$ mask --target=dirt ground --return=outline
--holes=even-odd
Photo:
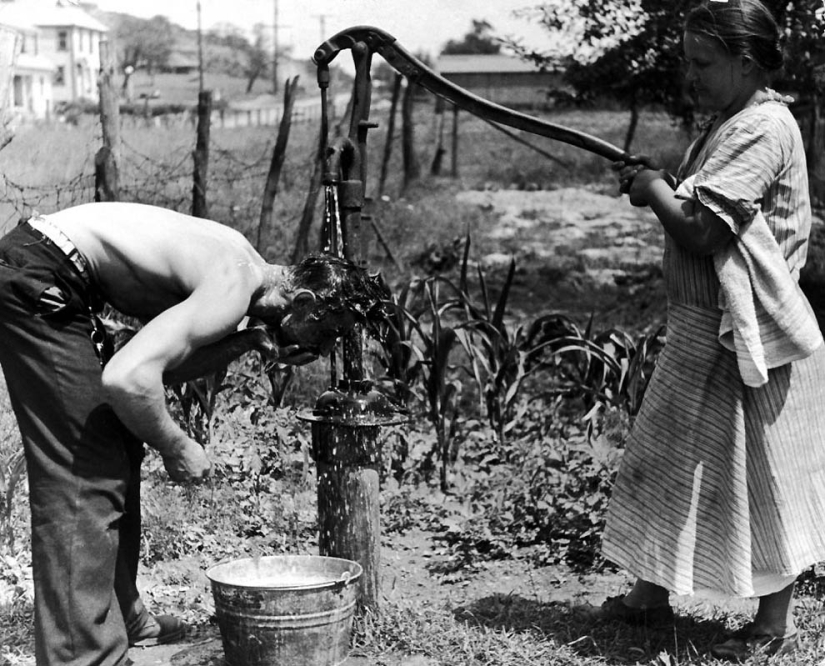
[[[514,317],[520,310],[535,312],[537,301],[547,310],[558,310],[585,317],[595,310],[598,318],[613,325],[641,325],[664,318],[664,297],[656,274],[661,255],[662,235],[651,213],[634,208],[624,199],[582,190],[563,190],[529,192],[508,190],[461,192],[457,200],[468,206],[479,206],[499,217],[496,225],[490,230],[486,245],[500,248],[481,259],[492,285],[514,256],[519,268],[513,293]],[[528,600],[540,604],[559,602],[582,607],[599,605],[606,596],[622,593],[630,581],[622,574],[578,575],[562,567],[538,567],[523,559],[489,562],[455,582],[431,573],[428,566],[438,551],[432,534],[414,531],[382,539],[380,594],[383,603],[472,609],[476,604],[493,597]],[[183,644],[131,650],[130,657],[136,666],[223,666],[223,651],[218,627],[213,624],[196,625]],[[139,580],[144,599],[160,601],[184,594],[190,600],[199,600],[207,612],[212,608],[211,592],[204,573],[178,561],[179,577],[187,585],[169,585],[170,570],[145,571]],[[398,655],[398,666],[430,666],[432,662],[420,656]],[[373,666],[365,658],[352,655],[344,666]]]
[[[499,284],[511,259],[515,258],[517,270],[509,303],[514,315],[526,317],[539,313],[562,312],[581,322],[586,322],[592,315],[596,328],[616,327],[631,331],[656,327],[664,322],[666,305],[660,267],[664,238],[660,225],[648,209],[633,208],[625,197],[620,198],[583,189],[564,188],[559,190],[527,192],[514,190],[460,192],[456,198],[465,205],[482,207],[498,217],[497,223],[488,231],[485,246],[497,246],[498,250],[487,254],[480,259],[492,285]]]
[[[464,205],[481,207],[499,217],[485,244],[499,249],[481,258],[492,285],[499,270],[503,273],[513,256],[519,267],[512,296],[513,315],[535,311],[537,302],[546,310],[559,310],[586,317],[592,313],[611,326],[645,326],[649,322],[664,321],[664,299],[657,270],[661,255],[662,234],[651,213],[634,208],[624,199],[582,190],[564,189],[555,191],[475,191],[459,193],[458,198]],[[521,599],[539,603],[559,602],[577,606],[598,606],[606,596],[620,594],[630,581],[620,574],[578,575],[562,567],[536,567],[526,560],[490,561],[455,583],[430,573],[428,565],[436,555],[437,545],[429,533],[411,532],[383,538],[380,575],[382,603],[418,605],[470,609],[487,598]],[[223,650],[217,625],[197,625],[184,643],[130,651],[135,666],[171,664],[182,666],[223,666]],[[212,597],[203,571],[186,571],[187,563],[180,561],[181,577],[189,587],[185,592],[160,581],[169,580],[169,571],[146,571],[140,581],[144,598],[161,600],[180,593],[202,601],[205,611],[210,609]],[[398,666],[430,666],[433,662],[419,656],[398,655]],[[372,666],[367,659],[353,655],[346,660],[345,666]]]
[[[499,216],[499,221],[489,233],[486,246],[499,248],[483,257],[482,262],[494,282],[498,270],[503,274],[513,255],[519,267],[512,302],[513,316],[536,311],[537,303],[546,311],[563,311],[586,318],[593,313],[598,324],[642,329],[664,323],[665,301],[659,269],[663,238],[658,224],[650,212],[633,208],[626,200],[585,190],[564,189],[555,191],[476,191],[459,193],[458,199],[468,206],[479,206]],[[388,535],[382,539],[380,586],[382,603],[406,604],[469,609],[491,598],[506,598],[539,603],[560,602],[581,607],[598,606],[606,596],[622,593],[631,581],[623,574],[579,575],[563,567],[537,567],[525,559],[489,562],[455,581],[434,575],[427,566],[437,554],[438,545],[428,533],[411,531],[403,535]],[[139,584],[148,606],[174,607],[169,601],[186,601],[179,606],[196,609],[198,618],[209,617],[214,609],[209,583],[198,562],[178,561],[153,570],[142,570]],[[183,643],[129,651],[135,666],[224,666],[223,650],[217,625],[199,620]],[[431,666],[435,662],[419,656],[398,655],[398,666]],[[351,655],[344,666],[375,666],[363,657]],[[676,598],[676,609],[708,602]]]
[[[402,536],[394,535],[383,539],[380,569],[380,604],[390,603],[414,609],[418,612],[425,607],[459,609],[472,613],[475,608],[489,609],[491,599],[498,599],[502,603],[534,605],[538,609],[553,603],[579,608],[583,612],[593,612],[605,598],[626,591],[632,580],[623,573],[577,574],[562,566],[537,567],[526,560],[517,559],[484,563],[478,570],[463,576],[460,582],[446,582],[444,578],[431,574],[427,566],[437,548],[431,534],[419,531],[412,531]],[[130,650],[130,656],[135,666],[226,666],[219,628],[212,623],[196,625],[183,642],[172,645]],[[685,597],[675,597],[672,601],[677,612],[726,613],[736,608],[753,610],[753,601],[713,602]],[[391,661],[398,666],[436,666],[437,661],[418,655],[396,654]],[[140,583],[144,597],[166,594],[169,586],[153,582],[152,574],[141,577]],[[351,653],[342,666],[379,666],[376,661]],[[206,585],[206,578],[199,575],[197,585]],[[380,664],[389,663],[384,655]]]
[[[558,602],[574,605],[598,605],[608,595],[614,595],[625,589],[628,579],[620,574],[610,574],[579,576],[562,567],[536,567],[524,560],[511,560],[487,563],[478,571],[465,577],[459,582],[446,582],[426,568],[436,546],[431,534],[414,530],[402,536],[394,535],[383,540],[381,557],[380,588],[381,603],[390,603],[414,607],[428,606],[472,609],[474,605],[492,597],[528,599],[538,604]],[[195,627],[186,640],[178,644],[131,650],[130,657],[136,666],[224,666],[223,650],[218,627],[212,624],[202,624]],[[169,586],[159,583],[160,571],[144,573],[139,581],[144,597],[161,596],[169,592]],[[428,666],[435,663],[420,656],[398,655],[397,666]],[[352,654],[345,662],[345,666],[372,666],[372,661]],[[206,580],[198,572],[196,585],[206,585]]]

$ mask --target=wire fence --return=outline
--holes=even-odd
[[[95,200],[95,154],[103,143],[98,119],[93,118],[71,127],[21,129],[21,143],[37,145],[39,133],[44,144],[52,140],[61,146],[40,161],[61,160],[64,152],[71,154],[65,169],[75,169],[67,176],[37,175],[39,166],[11,168],[10,162],[21,161],[18,156],[10,157],[0,171],[0,235],[37,210],[44,214]],[[130,126],[129,122],[122,124],[119,164],[120,200],[150,204],[187,213],[191,213],[193,182],[193,150],[195,142],[195,128],[148,125]],[[248,234],[256,233],[261,210],[262,197],[277,134],[277,125],[214,128],[210,140],[208,192],[209,217]],[[318,125],[299,112],[291,137],[281,181],[277,224],[264,235],[267,245],[286,247],[297,224],[308,186],[318,134]]]

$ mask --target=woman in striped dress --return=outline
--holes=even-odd
[[[753,621],[710,650],[718,658],[742,659],[757,651],[787,653],[798,645],[792,609],[794,580],[803,569],[825,558],[825,349],[809,305],[796,284],[806,255],[811,219],[805,156],[799,129],[783,98],[767,86],[783,62],[778,28],[769,11],[757,0],[705,0],[687,18],[683,47],[688,65],[688,80],[699,105],[716,115],[691,147],[676,178],[654,169],[617,162],[621,189],[635,206],[650,206],[667,232],[664,267],[668,299],[668,338],[627,445],[610,504],[603,541],[603,554],[638,578],[629,593],[606,600],[601,614],[636,624],[666,624],[674,621],[668,594],[712,593],[736,597],[759,597],[759,607]]]

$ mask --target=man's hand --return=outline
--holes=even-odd
[[[279,348],[279,356],[274,360],[278,363],[299,366],[318,360],[319,354],[314,351],[295,345],[290,346]]]
[[[181,483],[196,483],[204,480],[211,473],[211,463],[202,446],[189,438],[186,443],[176,454],[163,456],[164,467],[172,480]]]
[[[255,328],[256,334],[255,348],[262,354],[265,360],[272,363],[276,363],[288,365],[303,365],[311,362],[317,360],[319,354],[313,350],[302,347],[299,345],[292,345],[281,347],[276,344],[271,335],[266,328],[260,327]]]

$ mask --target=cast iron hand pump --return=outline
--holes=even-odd
[[[625,152],[598,138],[526,115],[486,101],[447,81],[402,48],[391,35],[373,27],[354,27],[339,33],[321,45],[314,54],[322,100],[321,134],[324,176],[325,211],[321,235],[321,251],[364,265],[361,226],[366,176],[367,132],[374,125],[369,122],[371,57],[376,52],[404,76],[443,99],[484,119],[571,144],[614,161],[632,159]],[[318,399],[312,414],[300,417],[312,423],[313,457],[318,465],[319,549],[321,554],[359,561],[364,571],[359,583],[361,606],[376,606],[379,597],[380,517],[378,494],[382,444],[380,427],[405,421],[407,417],[364,377],[361,332],[358,327],[344,336],[342,346],[342,375],[339,382],[335,353],[330,356],[331,386]],[[329,141],[328,104],[329,64],[342,49],[351,49],[356,69],[348,134]]]

